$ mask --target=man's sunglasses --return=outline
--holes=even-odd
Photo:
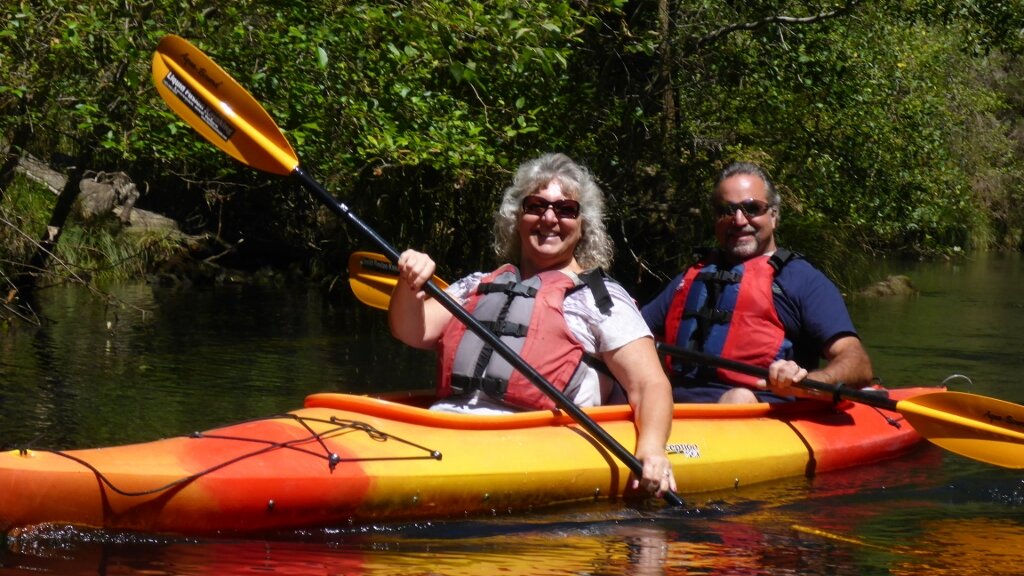
[[[738,203],[724,202],[726,203],[714,203],[713,207],[715,215],[719,219],[734,217],[737,210],[741,211],[747,219],[755,218],[764,215],[774,206],[762,200],[748,199]]]
[[[522,202],[522,209],[524,213],[536,216],[543,216],[550,206],[557,218],[562,219],[574,219],[578,218],[580,211],[580,202],[569,199],[563,199],[552,202],[538,195],[529,195],[524,198]]]

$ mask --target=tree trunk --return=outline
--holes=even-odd
[[[662,104],[662,144],[661,149],[667,157],[662,157],[668,161],[673,155],[676,118],[675,98],[672,77],[672,72],[671,9],[669,0],[659,0],[658,8],[659,33],[661,40],[659,51],[659,65],[657,86]]]
[[[24,293],[30,293],[34,291],[39,277],[47,268],[50,257],[53,253],[75,201],[79,193],[84,171],[82,167],[83,162],[76,162],[76,166],[72,168],[64,187],[59,196],[47,227],[38,244],[35,252],[31,258],[25,272],[21,274],[16,284],[19,290]]]

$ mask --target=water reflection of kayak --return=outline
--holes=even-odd
[[[404,533],[374,531],[357,533],[354,529],[327,537],[303,533],[303,541],[245,539],[154,542],[160,538],[149,536],[132,539],[130,535],[46,530],[9,543],[7,554],[0,550],[0,560],[5,569],[17,574],[118,574],[127,575],[182,574],[219,576],[263,574],[276,575],[411,575],[478,576],[484,574],[523,576],[594,574],[637,576],[700,573],[757,573],[761,559],[758,549],[738,549],[728,546],[718,534],[704,526],[681,526],[685,532],[670,531],[644,520],[624,518],[594,522],[589,516],[584,522],[558,522],[555,530],[549,524],[497,526],[493,523],[454,523],[446,528],[461,532],[459,537],[417,536],[418,530],[405,525]],[[735,529],[733,525],[715,523],[711,528]]]
[[[342,394],[316,394],[307,398],[303,409],[194,434],[139,444],[71,451],[24,449],[0,453],[0,530],[50,523],[146,532],[195,535],[259,533],[307,527],[421,519],[459,518],[476,514],[508,514],[561,504],[631,497],[628,470],[565,414],[547,411],[491,416],[442,414],[418,407],[417,397],[389,400]],[[682,494],[740,487],[779,478],[810,475],[896,457],[922,440],[897,414],[845,401],[836,404],[808,402],[738,406],[677,404],[672,434],[667,447]],[[625,447],[635,445],[636,433],[628,405],[588,409],[586,413]],[[892,390],[896,400],[933,389]]]

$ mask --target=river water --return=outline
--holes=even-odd
[[[1,574],[443,574],[566,574],[589,575],[664,574],[1019,574],[1024,560],[1024,474],[975,462],[928,445],[898,460],[820,476],[785,480],[723,493],[689,496],[684,509],[603,504],[522,515],[423,523],[317,529],[263,539],[199,540],[54,528],[4,540],[0,550]],[[317,291],[231,287],[184,290],[132,284],[108,289],[120,300],[108,304],[80,288],[55,288],[42,293],[45,328],[16,328],[0,333],[0,446],[89,447],[156,439],[298,408],[306,394],[322,391],[374,393],[429,386],[433,355],[401,347],[388,336],[384,314],[344,299],[327,299]],[[1024,366],[1024,263],[1019,256],[982,254],[956,263],[878,264],[877,274],[904,273],[921,289],[917,296],[851,301],[851,310],[879,374],[887,386],[934,385],[946,380],[951,388],[1024,404],[1019,378]]]

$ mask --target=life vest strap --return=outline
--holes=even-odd
[[[479,390],[484,392],[490,397],[502,401],[508,388],[508,382],[497,378],[481,377],[473,377],[456,374],[452,374],[451,379],[452,392],[458,395],[470,393]]]
[[[730,270],[716,269],[712,271],[706,271],[700,272],[697,276],[697,280],[707,283],[714,283],[719,285],[724,284],[732,284],[739,283],[742,278],[742,274]]]
[[[586,286],[590,289],[596,304],[600,312],[605,315],[609,315],[614,303],[612,299],[605,283],[606,273],[600,268],[595,268],[579,274],[581,282],[581,286]]]
[[[477,294],[503,293],[515,297],[514,296],[531,298],[536,297],[537,291],[535,287],[526,286],[520,282],[505,282],[503,283],[480,283],[477,288]]]
[[[699,320],[717,324],[721,324],[730,322],[732,317],[732,311],[728,310],[723,310],[716,308],[701,308],[693,312],[687,312],[683,314],[683,319],[697,318]]]
[[[800,258],[805,258],[802,254],[783,248],[778,248],[769,259],[769,264],[775,269],[776,277],[783,267],[791,261]]]
[[[481,322],[489,331],[499,336],[525,337],[528,332],[528,325],[519,323],[509,322],[503,319]]]

